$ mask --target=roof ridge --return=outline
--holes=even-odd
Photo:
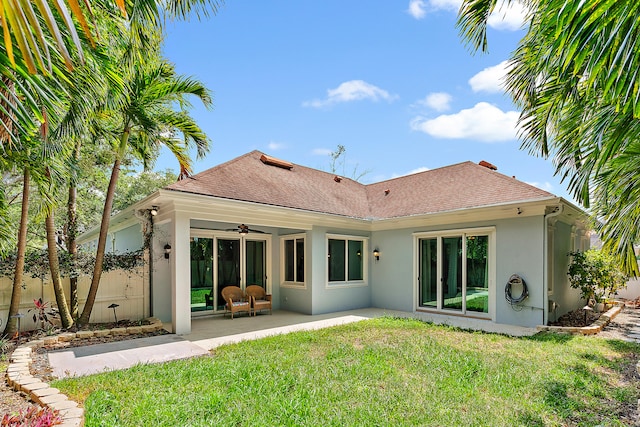
[[[381,181],[371,183],[366,185],[367,187],[389,182],[404,179],[408,177],[411,177],[428,173],[458,166],[468,163],[475,164],[471,161],[465,161],[449,165],[441,166],[436,168],[418,172],[410,173]]]
[[[485,173],[489,173],[494,175],[503,180],[507,181],[511,181],[515,180],[518,183],[538,190],[552,196],[556,196],[555,195],[545,190],[531,184],[525,183],[527,182],[522,181],[514,176],[509,176],[496,170],[492,170],[487,167],[471,162],[473,165],[483,169]]]

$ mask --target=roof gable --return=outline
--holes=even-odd
[[[294,164],[289,168],[280,167],[260,161],[264,153],[253,151],[242,156],[165,187],[171,190],[264,204],[367,219],[370,215],[365,185],[346,178],[335,180],[336,175]]]
[[[462,163],[422,172],[368,185],[367,191],[371,209],[377,218],[391,218],[456,210],[554,197],[551,193],[499,173],[487,166],[482,166],[468,161]]]
[[[555,196],[545,191],[471,162],[466,162],[368,185],[364,185],[347,178],[337,177],[333,174],[275,159],[258,151],[253,151],[244,155],[168,186],[168,190],[305,210],[357,218],[373,218],[378,219],[402,217],[547,198]],[[278,160],[287,166],[277,165]]]

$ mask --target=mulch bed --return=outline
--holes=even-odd
[[[574,327],[582,327],[590,325],[600,318],[602,313],[594,311],[587,311],[586,320],[585,317],[585,311],[582,309],[577,309],[573,311],[565,314],[559,318],[554,322],[547,322],[551,326]]]

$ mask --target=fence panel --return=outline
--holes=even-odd
[[[140,267],[132,271],[112,271],[103,273],[92,313],[90,319],[90,323],[114,322],[114,310],[107,307],[112,304],[117,304],[116,313],[118,320],[138,320],[148,316],[148,284],[146,278],[146,268]],[[41,326],[35,324],[32,317],[35,312],[34,300],[41,298],[55,308],[57,307],[52,284],[48,278],[43,280],[37,278],[25,277],[24,284],[21,295],[20,313],[25,315],[21,320],[21,332],[36,329]],[[12,278],[0,277],[0,333],[6,324],[12,291]],[[78,279],[78,289],[80,312],[83,308],[90,285],[91,277],[83,276]],[[63,286],[68,303],[69,300],[69,278],[63,278]]]

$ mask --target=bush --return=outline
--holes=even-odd
[[[620,270],[612,257],[599,250],[592,249],[585,252],[572,252],[568,255],[572,257],[569,267],[568,274],[571,287],[575,289],[579,289],[581,293],[581,298],[588,300],[592,299],[596,302],[601,302],[605,299],[610,297],[626,285],[627,278]]]
[[[62,420],[57,410],[52,410],[49,408],[42,408],[32,407],[23,414],[23,413],[16,415],[5,414],[0,420],[0,426],[5,427],[47,427],[62,424]]]

